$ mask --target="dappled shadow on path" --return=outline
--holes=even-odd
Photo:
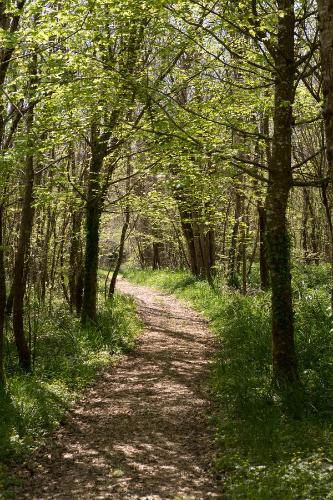
[[[133,295],[138,301],[140,313],[146,325],[146,329],[137,344],[137,349],[114,367],[86,392],[85,396],[69,415],[64,426],[52,436],[52,445],[41,450],[35,460],[38,465],[26,483],[22,498],[39,499],[101,498],[126,499],[198,499],[221,498],[217,491],[217,487],[209,472],[213,453],[209,423],[206,387],[212,350],[212,341],[204,321],[173,298],[145,287],[132,285],[122,279],[119,286],[122,292]]]

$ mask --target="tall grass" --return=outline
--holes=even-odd
[[[276,392],[272,384],[270,324],[270,294],[257,291],[258,274],[255,268],[251,279],[252,293],[247,297],[218,286],[215,291],[205,282],[196,280],[184,272],[125,270],[124,275],[134,281],[165,289],[188,301],[207,318],[216,336],[218,348],[212,378],[212,383],[216,404],[215,424],[218,453],[215,470],[223,477],[227,498],[268,499],[284,500],[288,499],[333,498],[333,356],[332,319],[329,304],[329,270],[324,266],[302,267],[294,267],[293,284],[295,307],[296,339],[300,373],[304,386],[302,412],[293,418],[288,410],[288,398]]]

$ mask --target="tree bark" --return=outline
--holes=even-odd
[[[77,314],[81,314],[82,298],[80,301],[80,293],[78,293],[80,278],[82,275],[82,266],[81,243],[81,239],[80,237],[81,233],[82,215],[81,211],[75,211],[72,215],[72,233],[69,260],[69,274],[68,278],[70,309],[72,313],[75,310]]]
[[[41,266],[40,279],[40,299],[43,305],[45,304],[46,292],[46,286],[48,279],[48,271],[49,251],[49,247],[50,241],[52,234],[52,225],[54,222],[52,214],[49,208],[46,214],[47,219],[46,228],[46,232],[43,243],[42,247],[43,251]]]
[[[266,242],[266,211],[264,205],[263,207],[260,202],[258,205],[259,223],[259,256],[260,276],[260,280],[261,290],[266,291],[269,287],[269,271],[267,259]]]
[[[86,208],[86,239],[85,246],[84,283],[83,299],[82,304],[81,320],[83,325],[96,320],[97,308],[97,283],[99,250],[99,235],[101,211],[102,207],[100,175],[107,149],[107,143],[100,143],[99,139],[93,138],[92,153],[90,164],[88,184],[88,190]]]
[[[32,131],[34,120],[34,107],[32,104],[34,89],[36,85],[37,71],[37,54],[33,53],[30,65],[30,78],[28,92],[28,96],[30,107],[26,115],[27,151],[25,169],[25,181],[23,203],[21,213],[21,217],[18,246],[15,259],[12,293],[13,291],[13,330],[21,369],[25,372],[30,372],[32,368],[31,359],[30,347],[25,336],[24,325],[24,300],[29,267],[30,246],[35,210],[33,206],[34,194],[34,183],[35,179],[33,147]]]
[[[333,181],[333,0],[318,0],[319,27],[320,33],[321,56],[322,74],[322,85],[324,102],[323,105],[323,115],[325,127],[326,143],[326,154],[327,158],[329,175],[332,183]],[[329,224],[331,244],[331,268],[332,272],[331,295],[331,306],[333,311],[333,256],[332,223],[329,213]],[[322,193],[326,196],[326,191]],[[330,212],[328,208],[325,209]]]
[[[183,207],[184,201],[181,194],[177,194],[176,199],[178,203],[178,208],[180,216],[181,227],[186,244],[188,253],[188,259],[190,266],[191,273],[198,278],[206,278],[211,285],[213,281],[213,270],[215,263],[216,254],[215,243],[215,232],[213,228],[207,229],[200,221],[201,218],[199,210],[192,210]]]
[[[306,188],[303,188],[303,209],[302,222],[301,235],[301,239],[303,254],[303,258],[305,263],[308,264],[310,261],[309,257],[308,238],[308,218],[309,212],[309,197]]]
[[[108,294],[108,298],[111,299],[114,295],[117,279],[121,265],[123,261],[125,244],[126,236],[128,230],[130,219],[130,211],[129,207],[126,207],[125,216],[125,221],[123,225],[121,235],[119,247],[118,255],[114,271],[113,272],[111,280]]]
[[[242,223],[241,231],[240,250],[241,268],[242,282],[242,294],[245,295],[247,294],[247,237],[246,233],[245,220],[243,220]]]
[[[285,385],[291,385],[298,381],[298,373],[294,339],[294,326],[291,281],[290,246],[286,215],[287,206],[292,182],[291,154],[292,148],[292,113],[294,97],[295,67],[295,58],[294,37],[295,25],[294,4],[293,0],[278,0],[278,9],[285,14],[279,18],[278,24],[277,45],[275,51],[275,93],[274,130],[271,162],[269,176],[269,183],[266,200],[267,226],[267,245],[272,291],[272,333],[273,355],[273,370],[275,382],[280,386]]]
[[[332,213],[330,205],[328,199],[327,192],[328,186],[323,184],[322,189],[322,200],[324,207],[328,225],[329,233],[329,252],[331,271],[331,309],[333,312],[333,255],[333,230]]]
[[[292,149],[292,114],[294,98],[295,68],[295,23],[294,4],[293,0],[278,0],[278,9],[285,14],[279,18],[278,25],[277,46],[275,52],[275,91],[274,130],[268,188],[266,202],[267,226],[267,245],[272,291],[272,323],[273,367],[274,379],[279,386],[291,385],[298,381],[298,376],[294,337],[294,327],[291,282],[290,247],[289,236],[287,226],[286,213],[292,181],[291,155]]]
[[[4,327],[5,319],[6,297],[6,278],[4,260],[3,235],[3,207],[1,204],[0,209],[0,392],[4,392],[6,384],[4,366]]]
[[[323,114],[325,126],[326,142],[326,150],[329,172],[332,182],[333,180],[333,0],[318,0],[319,27],[320,33],[321,54],[322,74],[322,85],[324,101],[323,106]]]
[[[237,272],[238,262],[237,263],[238,251],[239,227],[242,208],[242,197],[240,193],[236,190],[235,201],[235,219],[233,227],[231,241],[229,251],[228,274],[228,285],[235,288],[239,288],[239,277]]]
[[[86,205],[86,227],[85,258],[83,276],[83,295],[82,302],[81,321],[83,325],[96,321],[97,309],[97,291],[99,248],[99,240],[100,220],[110,177],[114,167],[110,167],[106,174],[106,179],[104,185],[101,178],[101,173],[105,157],[111,150],[108,146],[114,128],[118,122],[119,114],[119,110],[116,109],[111,112],[105,132],[100,132],[97,124],[93,122],[91,128],[91,157],[88,178],[88,189]],[[118,142],[114,139],[113,150],[116,149]]]
[[[13,284],[12,288],[13,304],[13,328],[16,345],[18,351],[19,361],[21,367],[23,371],[27,372],[31,371],[31,358],[29,346],[24,334],[24,299],[26,287],[29,254],[34,215],[33,200],[34,174],[33,155],[29,152],[26,159],[25,181],[25,185],[23,203],[21,213],[21,219],[18,246],[15,258]],[[28,120],[28,134],[30,133],[33,119],[32,115],[26,119]]]
[[[160,269],[161,265],[160,251],[162,244],[162,243],[158,241],[154,241],[152,247],[153,245],[153,257],[152,266],[153,270],[155,270]]]

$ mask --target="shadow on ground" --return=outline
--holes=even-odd
[[[144,287],[132,285],[122,279],[118,288],[123,292],[133,295],[138,301],[140,313],[146,325],[146,330],[138,342],[137,349],[106,374],[87,392],[79,405],[68,415],[66,423],[52,436],[52,443],[38,452],[33,461],[23,472],[25,487],[20,493],[21,498],[38,499],[102,498],[123,499],[198,499],[221,498],[210,470],[214,454],[209,418],[209,406],[206,392],[210,361],[212,357],[213,343],[204,321],[173,298]]]

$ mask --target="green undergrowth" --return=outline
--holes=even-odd
[[[33,374],[25,376],[19,372],[14,347],[10,342],[7,346],[7,366],[9,397],[0,393],[0,498],[2,498],[1,492],[14,481],[8,473],[8,463],[13,460],[20,460],[56,426],[63,420],[66,411],[79,396],[83,388],[90,384],[107,365],[117,360],[117,355],[132,349],[136,336],[141,328],[133,300],[117,293],[112,302],[105,303],[101,300],[100,311],[96,325],[86,328],[81,327],[79,319],[69,313],[62,303],[55,307],[52,313],[40,317],[34,350],[35,357]]]
[[[301,409],[296,418],[288,409],[288,397],[275,391],[271,383],[270,294],[256,291],[256,268],[253,273],[250,295],[245,296],[221,287],[214,290],[204,281],[198,281],[185,272],[160,271],[125,269],[124,274],[131,281],[164,289],[187,301],[206,316],[217,338],[217,357],[212,378],[217,410],[214,418],[218,452],[216,467],[223,480],[227,498],[266,499],[284,500],[333,498],[333,359],[332,320],[329,305],[329,270],[324,266],[294,267],[293,283],[295,306],[296,338],[300,372],[304,387]]]

